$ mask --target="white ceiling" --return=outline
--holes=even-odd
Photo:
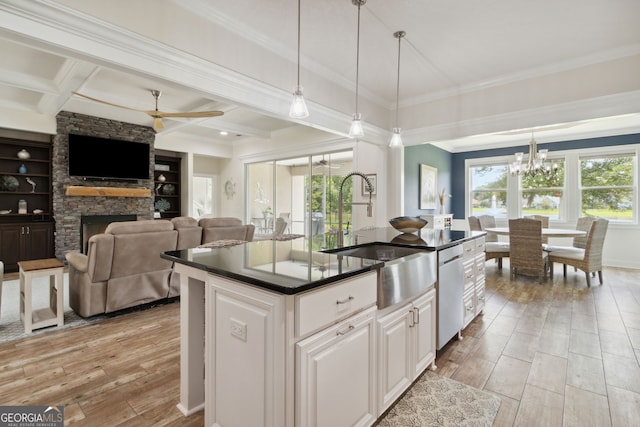
[[[305,122],[293,123],[287,117],[290,92],[296,82],[296,0],[240,1],[216,0],[112,0],[108,2],[89,2],[82,0],[1,1],[0,10],[0,126],[46,132],[57,112],[64,110],[150,126],[153,120],[144,113],[103,105],[72,95],[73,91],[145,111],[155,108],[150,89],[162,90],[158,109],[169,112],[223,110],[224,117],[165,120],[164,138],[179,137],[228,146],[247,139],[273,139],[281,131],[301,124],[344,136],[355,105],[356,8],[350,0],[302,1],[301,52],[301,78],[312,114]],[[451,151],[527,143],[532,128],[539,142],[640,131],[640,3],[636,0],[574,0],[529,2],[506,0],[468,1],[368,0],[362,8],[359,87],[361,111],[367,124],[367,136],[375,142],[385,141],[395,121],[398,42],[392,32],[405,29],[407,36],[402,42],[399,117],[407,144],[431,142]]]

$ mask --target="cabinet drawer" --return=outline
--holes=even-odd
[[[464,310],[463,317],[463,325],[466,326],[475,316],[474,293],[465,294],[463,301],[464,306],[463,309]]]
[[[474,264],[472,264],[468,266],[465,266],[463,280],[465,292],[466,292],[469,287],[473,287],[475,283],[475,275]]]
[[[479,238],[478,237],[475,241],[475,245],[476,251],[477,253],[484,252],[485,250],[485,238],[483,237]]]
[[[482,278],[484,278],[485,270],[485,266],[486,262],[484,253],[481,254],[475,258],[476,280],[476,281]]]
[[[475,253],[476,248],[476,244],[474,240],[469,240],[471,241],[467,241],[463,242],[463,257],[466,259],[470,257],[473,258]]]
[[[373,272],[359,276],[324,287],[318,290],[313,290],[297,296],[295,300],[296,336],[301,336],[338,321],[362,309],[375,304],[377,297],[377,272]]]
[[[484,283],[480,288],[476,288],[476,299],[477,297],[476,306],[476,311],[477,313],[481,312],[484,308],[485,304],[485,292]]]

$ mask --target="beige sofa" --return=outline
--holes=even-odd
[[[86,317],[119,310],[179,295],[179,279],[172,271],[172,263],[159,257],[163,252],[190,248],[216,240],[252,240],[255,226],[249,224],[243,225],[240,219],[232,218],[209,218],[199,222],[189,217],[178,217],[171,220],[152,220],[117,222],[109,224],[104,233],[95,235],[89,239],[87,255],[74,251],[66,254],[69,267],[69,302],[72,309],[81,316]]]

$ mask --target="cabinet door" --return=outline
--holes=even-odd
[[[21,231],[25,229],[19,225],[0,225],[0,258],[3,262],[5,267],[5,271],[17,271],[18,267],[17,262],[22,260],[22,238]]]
[[[413,322],[414,317],[412,304],[408,304],[378,319],[378,400],[378,414],[383,413],[404,391],[411,384],[414,370],[412,365],[411,346],[412,328],[415,326]]]
[[[216,276],[210,276],[206,292],[205,353],[205,425],[281,427],[285,425],[285,395],[283,379],[285,375],[285,346],[282,314],[283,296],[256,289]]]
[[[428,292],[414,301],[414,311],[418,314],[416,322],[413,328],[414,332],[414,365],[413,379],[420,375],[435,359],[436,353],[436,322],[435,289]]]
[[[45,259],[53,257],[53,223],[34,223],[32,224],[25,225],[25,260],[40,259]]]
[[[374,326],[375,306],[334,326],[320,332],[296,344],[296,395],[298,399],[296,403],[296,425],[315,427],[358,426],[372,425],[376,418],[376,386],[375,372],[376,366]]]

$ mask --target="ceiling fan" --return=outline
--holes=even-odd
[[[205,111],[183,112],[177,112],[175,113],[159,111],[158,108],[158,99],[161,95],[161,90],[151,90],[151,94],[155,99],[155,110],[142,110],[109,102],[95,98],[76,92],[71,92],[74,94],[90,100],[104,104],[134,111],[143,112],[147,114],[153,118],[153,128],[157,131],[162,130],[164,127],[162,120],[164,118],[198,118],[215,117],[223,115],[224,111]]]
[[[342,165],[334,162],[334,163],[328,161],[323,158],[323,159],[319,161],[314,163],[314,168],[320,168],[335,169],[339,169],[343,166]]]

